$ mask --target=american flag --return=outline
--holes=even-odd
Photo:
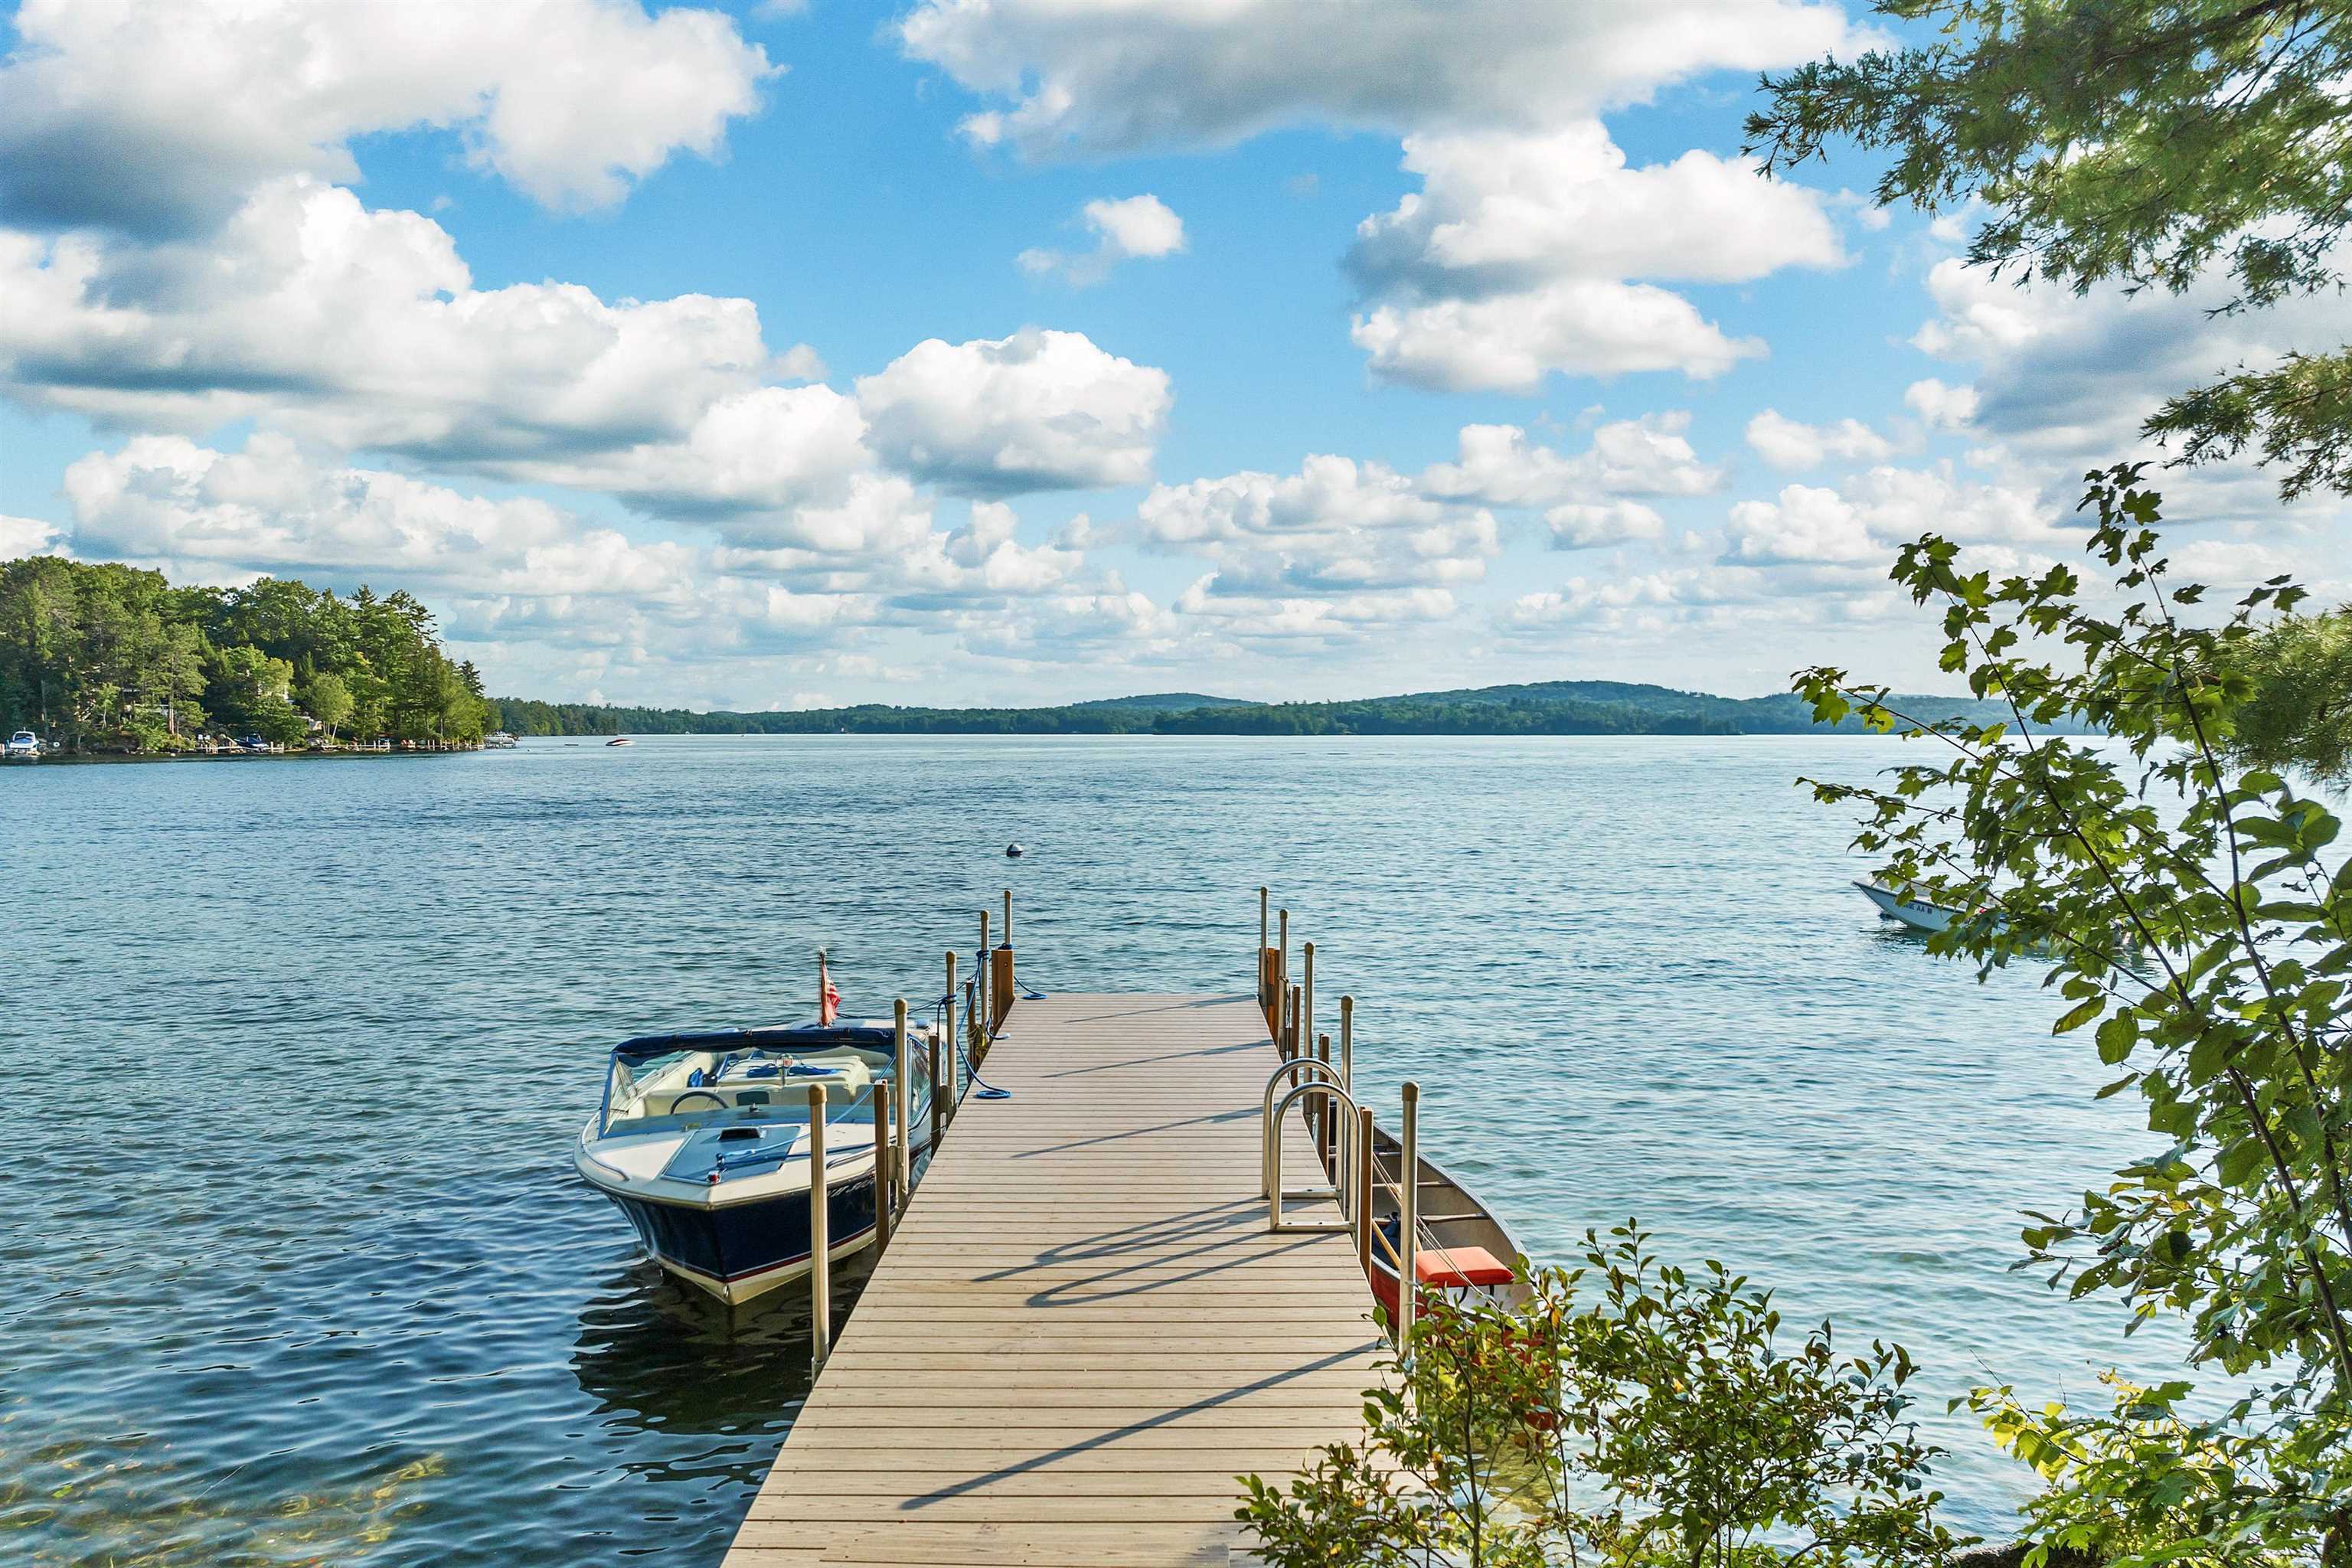
[[[821,996],[820,1026],[832,1025],[837,1017],[841,1000],[840,994],[830,979],[825,958],[820,953],[820,993]]]

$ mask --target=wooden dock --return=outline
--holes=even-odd
[[[1234,1514],[1240,1473],[1288,1474],[1321,1445],[1357,1436],[1378,1350],[1366,1283],[1346,1234],[1269,1234],[1259,1190],[1261,1094],[1278,1060],[1265,1015],[1249,996],[1077,995],[1020,1002],[982,1068],[1012,1100],[965,1099],[738,1534],[725,1567],[1168,1568],[1252,1562]],[[1286,1185],[1321,1179],[1307,1138],[1294,1134],[1286,1152]]]

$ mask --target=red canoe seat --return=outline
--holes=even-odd
[[[1509,1283],[1515,1277],[1511,1268],[1495,1258],[1486,1249],[1473,1246],[1419,1250],[1415,1256],[1416,1276],[1421,1284],[1446,1289],[1493,1286]]]

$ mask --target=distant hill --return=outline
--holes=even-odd
[[[1255,706],[1247,700],[1193,693],[1161,693],[1097,700],[1068,705],[1072,710],[1082,711],[1114,708],[1157,711],[1185,711],[1204,709]]]
[[[1791,693],[1738,700],[1639,683],[1561,681],[1430,692],[1352,700],[1268,704],[1194,693],[1166,693],[1029,709],[932,709],[874,704],[792,712],[737,712],[549,703],[515,699],[494,699],[502,729],[525,735],[605,735],[620,733],[1119,733],[1317,735],[1328,734],[1693,734],[1714,735],[1806,733],[1818,730],[1803,700]],[[1959,698],[1912,694],[1890,699],[1902,710],[1928,721],[1957,716],[1984,721],[2008,718],[2006,706]],[[1850,718],[1835,729],[1858,732],[1862,724]]]

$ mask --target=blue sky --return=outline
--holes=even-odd
[[[2068,554],[2073,480],[2137,448],[2137,421],[2165,391],[2293,340],[2293,313],[2215,322],[2185,300],[2021,293],[1958,266],[1970,216],[1874,211],[1860,154],[1766,185],[1739,159],[1756,71],[1870,44],[1869,18],[1827,0],[1684,0],[1642,7],[1318,0],[980,0],[663,7],[626,1],[31,4],[9,14],[0,135],[0,555],[46,548],[229,583],[264,573],[418,593],[501,694],[751,708],[856,701],[1052,701],[1171,688],[1307,698],[1548,678],[1630,679],[1750,695],[1824,660],[1933,686],[1932,628],[1884,582],[1896,543],[1932,527],[2011,568]],[[2173,486],[2186,563],[2224,583],[2342,557],[2343,517],[2327,502],[2281,511],[2261,476],[2203,471]]]

